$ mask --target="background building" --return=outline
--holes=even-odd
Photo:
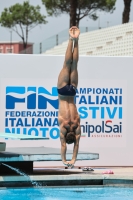
[[[23,42],[19,42],[15,41],[11,42],[7,41],[0,41],[0,53],[13,53],[17,54],[24,53],[32,54],[33,52],[33,43],[28,43],[27,46],[26,53],[23,46]],[[28,48],[28,53],[27,51]]]

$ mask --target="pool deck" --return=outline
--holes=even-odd
[[[100,186],[98,187],[105,186],[118,186],[129,187],[133,187],[133,167],[93,167],[94,171],[83,172],[82,170],[77,167],[76,167],[72,169],[65,169],[65,167],[55,167],[57,168],[51,167],[45,167],[37,168],[35,167],[32,175],[29,175],[29,177],[13,175],[14,176],[0,176],[0,187],[21,187],[25,186],[29,187],[33,186],[30,181],[35,181],[39,183],[44,187],[51,186],[70,186],[75,187],[76,185],[85,186]],[[107,170],[111,170],[115,173],[113,174],[102,174],[102,172],[107,171]]]
[[[64,187],[71,186],[73,187],[78,186],[116,186],[133,187],[133,167],[91,167],[95,171],[83,171],[83,165],[82,167],[75,164],[75,168],[66,168],[62,163],[56,166],[58,161],[61,161],[60,153],[60,149],[50,148],[38,147],[40,148],[33,148],[9,148],[5,151],[0,153],[0,187],[30,187],[34,186],[33,182],[39,183],[42,187],[53,186],[66,186]],[[91,160],[100,158],[98,153],[79,152],[78,156],[78,160]],[[27,173],[27,175],[22,176],[11,170],[6,166],[2,165],[4,164],[10,165],[13,167],[18,168]],[[68,161],[72,156],[72,150],[67,150]],[[49,161],[54,161],[54,165],[48,167],[46,164]],[[103,172],[107,171],[112,170],[115,174],[103,174]],[[33,161],[37,161],[34,164],[33,166]],[[42,164],[38,161],[43,161]],[[28,171],[29,168],[33,169]]]

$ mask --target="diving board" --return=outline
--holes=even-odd
[[[0,155],[0,162],[4,162],[21,161],[61,161],[61,156],[60,149],[55,148],[41,147],[23,147],[21,148],[7,148],[5,152],[1,152]],[[80,152],[79,151],[77,158],[77,160],[94,160],[99,158],[99,154],[98,153]],[[67,160],[71,160],[73,152],[72,150],[67,150],[67,156],[66,154]]]
[[[0,138],[8,138],[12,139],[27,140],[46,140],[50,138],[48,138],[43,137],[28,135],[17,134],[9,133],[0,133]]]
[[[0,138],[6,138],[20,140],[48,140],[49,138],[36,136],[28,135],[17,134],[9,133],[0,133]],[[6,143],[2,142],[2,144],[0,141],[0,152],[5,151],[6,147]]]
[[[28,173],[32,173],[33,171],[33,162],[36,161],[36,162],[41,161],[46,161],[44,162],[51,161],[59,161],[63,160],[61,158],[60,149],[47,147],[23,147],[19,148],[7,148],[6,151],[2,152],[0,152],[0,174],[10,174],[14,173],[14,172],[3,165],[1,164],[3,163],[7,164],[13,167],[18,168]],[[94,160],[99,159],[99,155],[98,153],[80,152],[80,150],[77,156],[77,160]],[[71,160],[73,152],[72,150],[67,150],[66,160]]]

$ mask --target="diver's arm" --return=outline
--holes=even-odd
[[[74,165],[74,164],[76,161],[77,156],[79,147],[79,142],[81,135],[81,133],[80,124],[76,131],[76,140],[74,144],[73,153],[72,160],[68,162],[70,163],[68,164]]]
[[[73,161],[75,163],[77,157],[79,146],[80,135],[76,135],[76,141],[74,145],[73,152],[72,162]]]
[[[64,134],[60,133],[61,149],[61,156],[63,164],[65,161],[66,163],[66,151],[67,149],[66,142]]]

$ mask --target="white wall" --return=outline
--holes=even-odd
[[[103,130],[103,133],[90,133],[90,137],[88,137],[88,133],[82,133],[82,135],[86,137],[81,137],[80,144],[80,151],[94,152],[99,153],[100,157],[99,160],[91,161],[77,162],[77,164],[84,165],[84,164],[94,166],[133,166],[133,159],[132,155],[133,149],[132,118],[133,109],[132,105],[133,99],[133,86],[132,69],[133,57],[91,57],[83,56],[79,58],[78,70],[79,72],[79,80],[78,91],[82,88],[89,88],[100,89],[105,88],[109,91],[116,91],[115,88],[118,88],[118,94],[104,94],[104,98],[101,104],[95,104],[95,98],[103,99],[103,94],[95,94],[91,93],[87,94],[77,94],[77,107],[81,116],[81,125],[91,125],[90,130],[93,129],[92,125],[94,126],[101,125],[103,120],[104,124],[108,120],[112,120],[112,122],[108,122],[108,125],[114,126],[116,132],[120,132],[118,129],[121,121],[121,133],[105,133]],[[5,116],[6,111],[14,111],[14,109],[6,109],[5,105],[6,99],[6,86],[22,86],[26,88],[30,86],[38,88],[39,87],[45,87],[50,93],[52,87],[56,87],[57,78],[63,63],[64,57],[62,56],[53,56],[31,55],[0,55],[0,67],[1,71],[0,76],[0,92],[1,96],[0,100],[1,108],[1,113],[0,132],[5,132],[5,128],[11,129],[11,125],[9,118],[13,118],[13,116]],[[41,146],[60,147],[60,143],[59,139],[51,139],[49,135],[49,131],[53,128],[47,126],[48,130],[45,136],[50,138],[50,139],[45,141],[28,141],[6,140],[7,147],[28,146]],[[15,103],[15,111],[27,111],[26,103]],[[101,112],[96,110],[96,117],[92,118],[92,108],[96,107],[101,110],[101,106],[105,111],[104,116],[102,115],[103,119],[101,119]],[[110,96],[118,98],[121,98],[120,104],[106,103]],[[49,103],[47,109],[50,111],[56,111]],[[24,127],[19,122],[18,127],[21,132]],[[8,118],[8,127],[5,127],[5,118]],[[87,101],[89,96],[94,104],[90,104]],[[57,96],[53,97],[49,95],[49,98],[57,100]],[[26,92],[21,96],[27,97]],[[31,124],[31,117],[29,117],[29,124]],[[119,111],[119,108],[122,109],[122,115]],[[21,117],[23,122],[25,117]],[[98,132],[101,127],[97,127]],[[72,144],[68,148],[72,149]],[[36,107],[35,112],[39,111]],[[56,130],[53,134],[57,135]],[[33,128],[39,129],[39,126]],[[12,128],[16,128],[14,124]],[[53,127],[58,129],[58,126]],[[43,134],[40,131],[39,135]],[[120,95],[120,88],[122,93]],[[16,123],[18,117],[16,117]],[[111,128],[107,128],[108,131]],[[110,118],[112,114],[112,119]],[[2,141],[5,139],[0,139]]]

